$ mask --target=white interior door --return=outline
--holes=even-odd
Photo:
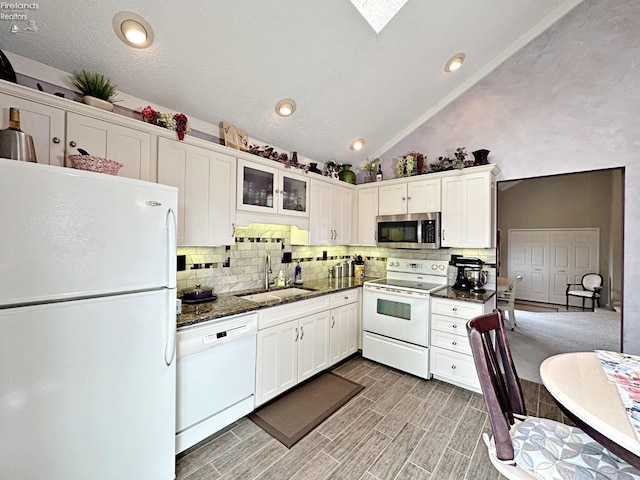
[[[521,274],[523,279],[518,286],[516,298],[534,301],[547,302],[549,289],[549,270],[548,266],[549,244],[549,235],[547,231],[527,230],[517,231],[509,230],[509,277],[514,278]]]
[[[599,272],[599,229],[592,228],[588,229],[515,229],[509,231],[509,277],[513,279],[518,275],[523,275],[523,281],[519,284],[516,295],[518,299],[558,304],[565,304],[567,283],[578,283],[584,273]]]

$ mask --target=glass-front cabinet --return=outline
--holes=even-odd
[[[239,159],[238,166],[237,209],[247,211],[297,216],[308,217],[309,195],[309,180],[303,176],[294,174],[259,164]]]

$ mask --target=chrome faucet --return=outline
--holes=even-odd
[[[270,280],[270,274],[272,274],[271,263],[271,258],[270,254],[266,255],[265,276],[265,290],[269,290]]]

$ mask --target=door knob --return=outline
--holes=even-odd
[[[53,137],[52,142],[55,144],[59,144],[61,140],[57,137]]]
[[[75,148],[77,145],[77,143],[76,142],[72,140],[72,141],[69,142],[69,144],[70,146]]]

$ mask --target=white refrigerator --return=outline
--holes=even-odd
[[[167,480],[175,478],[175,414],[176,252],[175,237],[177,188],[74,169],[0,159],[0,479],[104,479]]]

